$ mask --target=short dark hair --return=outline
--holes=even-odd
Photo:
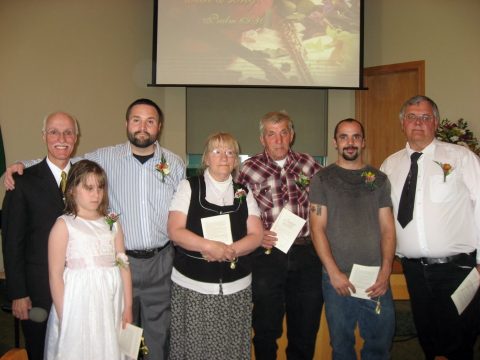
[[[107,177],[105,172],[102,167],[95,162],[88,160],[82,160],[72,165],[72,166],[68,174],[65,192],[65,213],[77,216],[78,212],[77,204],[74,197],[74,189],[79,185],[85,186],[88,177],[91,173],[96,177],[99,187],[104,189],[103,197],[97,210],[100,215],[106,216],[108,212],[109,201],[108,196],[108,192]]]
[[[126,119],[128,122],[132,108],[137,105],[145,105],[152,106],[157,112],[159,118],[159,122],[163,127],[164,119],[164,115],[162,111],[158,105],[156,103],[149,99],[145,98],[139,98],[130,104],[127,109],[126,114]]]
[[[363,139],[364,137],[365,139],[365,133],[364,128],[362,123],[355,119],[351,118],[346,118],[346,119],[339,121],[335,127],[334,132],[334,139],[336,139],[336,137],[338,130],[339,126],[343,123],[347,122],[352,123],[356,123],[360,126]]]

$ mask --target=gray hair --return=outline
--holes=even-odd
[[[79,136],[79,129],[78,122],[75,117],[70,114],[66,112],[61,111],[57,111],[45,116],[43,120],[42,130],[42,134],[46,132],[46,125],[48,120],[55,115],[59,114],[63,114],[70,118],[74,124],[75,130],[75,135]]]
[[[261,119],[259,124],[260,134],[262,137],[264,129],[266,123],[271,123],[276,124],[283,121],[287,121],[289,130],[292,134],[294,131],[293,127],[293,123],[288,113],[284,110],[280,111],[276,111],[270,112],[264,115]]]
[[[436,104],[433,100],[426,96],[421,95],[417,95],[407,100],[402,106],[400,110],[399,116],[400,122],[403,122],[405,115],[406,108],[413,105],[418,105],[422,102],[426,102],[431,105],[434,117],[437,121],[440,121],[440,116],[438,108]]]

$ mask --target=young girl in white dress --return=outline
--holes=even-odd
[[[131,275],[125,253],[122,229],[117,221],[118,216],[107,215],[108,202],[106,174],[97,163],[87,160],[82,160],[72,166],[68,176],[65,194],[66,213],[58,218],[50,233],[48,253],[50,287],[53,300],[53,304],[48,322],[45,352],[45,360],[105,359],[112,360],[127,358],[120,352],[118,340],[120,329],[132,321],[132,294]]]

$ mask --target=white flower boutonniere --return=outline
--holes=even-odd
[[[115,265],[121,268],[128,268],[129,264],[128,257],[125,253],[121,252],[116,254]]]

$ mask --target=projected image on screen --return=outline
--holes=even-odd
[[[359,87],[360,55],[360,0],[158,0],[156,63],[154,82],[160,85],[208,85],[261,86],[354,87]]]

